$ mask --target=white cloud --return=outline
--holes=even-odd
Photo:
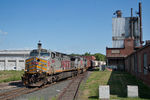
[[[2,31],[0,28],[0,34],[7,35],[8,33],[9,32]]]

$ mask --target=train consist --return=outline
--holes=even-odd
[[[55,52],[44,49],[41,48],[42,45],[39,41],[38,45],[38,49],[35,49],[30,52],[30,54],[29,58],[26,59],[25,68],[25,72],[23,76],[22,77],[22,81],[25,86],[41,86],[48,83],[56,82],[56,81],[70,77],[73,77],[84,72],[89,68],[91,67],[91,63],[92,61],[86,57],[82,56],[72,56],[65,54],[57,52]]]

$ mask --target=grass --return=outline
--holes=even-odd
[[[99,100],[99,90],[98,92],[99,85],[110,85],[110,99],[125,100],[150,100],[150,88],[142,83],[142,81],[138,80],[133,76],[125,72],[118,72],[102,71],[93,71],[90,76],[87,80],[86,83],[81,83],[81,85],[79,91],[80,91],[79,100]],[[127,98],[127,85],[138,85],[139,91],[139,97],[137,98]]]
[[[52,97],[52,99],[50,100],[57,100],[57,97]]]
[[[0,71],[0,83],[5,82],[13,81],[20,80],[21,80],[21,76],[23,75],[24,71],[19,71],[11,70],[9,71]]]

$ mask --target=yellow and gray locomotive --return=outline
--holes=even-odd
[[[38,45],[38,49],[35,49],[30,52],[30,54],[29,58],[26,59],[25,66],[25,72],[23,76],[22,77],[22,81],[25,86],[41,86],[45,84],[55,82],[62,79],[74,76],[83,72],[87,69],[87,59],[86,59],[83,57],[73,57],[69,55],[57,52],[53,52],[49,50],[43,49],[41,47],[42,45],[39,41]]]

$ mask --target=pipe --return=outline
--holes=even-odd
[[[131,19],[130,17],[131,24],[130,22],[131,26],[131,37],[133,40],[133,8],[131,8]]]
[[[131,17],[133,17],[133,8],[131,8]]]
[[[142,37],[143,37],[142,32],[142,6],[140,1],[139,6],[139,11],[140,23],[140,44],[142,45],[143,42]]]

